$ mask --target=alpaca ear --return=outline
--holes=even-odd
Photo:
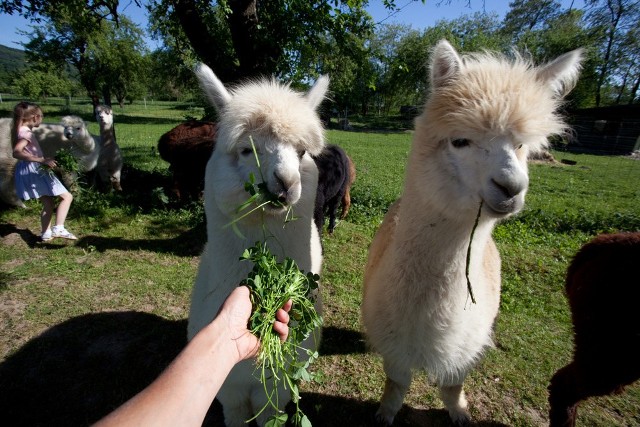
[[[433,49],[431,54],[430,73],[431,87],[435,89],[446,84],[457,77],[462,66],[462,60],[456,51],[449,42],[443,39],[439,41]]]
[[[324,99],[329,87],[329,77],[325,75],[321,75],[317,80],[313,87],[309,91],[306,95],[306,97],[309,103],[314,110],[317,109]]]
[[[581,67],[581,63],[584,53],[584,49],[577,49],[562,55],[551,62],[538,68],[537,72],[540,79],[552,88],[558,97],[563,97],[569,93],[576,85]]]
[[[212,104],[220,111],[225,107],[232,98],[229,92],[222,83],[208,66],[202,63],[196,64],[196,66],[194,71],[202,89]]]

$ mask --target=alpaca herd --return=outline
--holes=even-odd
[[[205,172],[207,163],[215,148],[216,132],[216,126],[215,122],[191,120],[180,124],[164,134],[159,138],[157,146],[160,157],[168,163],[172,176],[172,182],[169,192],[180,201],[185,202],[199,199],[203,193]],[[327,145],[319,155],[312,156],[319,171],[318,187],[314,217],[318,231],[322,234],[325,221],[325,214],[329,215],[328,233],[332,233],[335,227],[338,206],[342,206],[340,219],[345,219],[351,205],[350,188],[355,180],[356,170],[353,162],[343,149],[336,145]]]
[[[454,425],[467,425],[471,418],[463,386],[466,378],[493,344],[493,330],[499,310],[501,286],[501,257],[491,234],[498,223],[522,210],[529,184],[527,158],[548,148],[548,137],[565,133],[569,129],[558,112],[564,98],[576,84],[584,54],[579,48],[538,67],[517,54],[514,58],[487,52],[461,55],[444,39],[431,50],[428,78],[429,91],[423,111],[416,119],[401,197],[389,208],[369,247],[362,290],[361,321],[368,346],[381,356],[386,380],[375,418],[375,425],[391,426],[401,408],[416,369],[428,372]],[[345,219],[351,204],[350,190],[356,177],[355,163],[340,146],[327,144],[317,109],[328,93],[329,79],[322,75],[306,94],[271,79],[253,80],[228,89],[206,65],[200,64],[195,72],[201,88],[219,115],[217,122],[186,121],[162,135],[156,144],[160,157],[168,163],[172,178],[169,190],[180,202],[203,199],[206,216],[207,239],[191,295],[187,332],[189,341],[213,319],[230,292],[245,278],[253,266],[238,259],[251,243],[264,240],[279,259],[293,258],[302,271],[320,274],[323,262],[322,233],[328,216],[328,234],[333,233],[337,218]],[[550,426],[575,426],[577,403],[590,397],[616,392],[640,378],[637,360],[640,334],[634,308],[640,289],[627,278],[640,256],[640,232],[599,236],[579,250],[566,272],[566,292],[571,310],[575,342],[572,362],[555,373],[549,386]],[[83,171],[95,170],[101,181],[120,191],[122,156],[116,142],[111,109],[95,109],[101,136],[91,136],[80,117],[64,117],[60,125],[42,125],[36,136],[52,147],[71,147]],[[217,394],[227,427],[244,426],[253,416],[260,427],[266,424],[274,409],[261,410],[267,402],[263,386],[255,376],[253,361],[243,361],[234,368]],[[0,119],[0,198],[7,203],[20,205],[9,187],[12,158],[7,149],[9,119]],[[261,180],[279,202],[240,218],[237,210],[249,197],[244,184],[252,179]],[[304,342],[299,355],[303,360],[319,347],[320,330]],[[268,390],[282,411],[291,397],[289,389]],[[315,310],[322,312],[322,301],[318,291]],[[291,213],[296,219],[283,225]]]

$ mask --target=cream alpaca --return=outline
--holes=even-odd
[[[202,256],[192,296],[188,327],[189,339],[213,319],[229,293],[246,277],[252,266],[249,262],[238,260],[244,249],[265,238],[271,251],[281,259],[286,256],[294,259],[302,271],[320,273],[322,259],[319,235],[313,221],[313,214],[318,172],[311,155],[318,155],[324,147],[324,135],[320,120],[315,110],[323,99],[328,86],[328,79],[322,76],[306,96],[295,92],[288,87],[273,81],[252,82],[228,91],[208,67],[200,65],[196,73],[202,87],[220,115],[215,149],[206,167],[204,196],[208,240]],[[226,380],[217,397],[222,404],[227,426],[243,426],[267,403],[263,386],[254,375],[254,361],[245,361],[236,366]],[[239,237],[228,224],[237,217],[236,209],[249,197],[243,186],[252,173],[258,181],[263,176],[270,192],[278,196],[285,205],[293,207],[293,213],[297,219],[284,225],[286,209],[269,206],[264,214],[255,213],[237,222],[237,226],[244,238]],[[278,390],[278,400],[282,409],[290,399],[289,390]],[[252,139],[261,162],[261,173],[257,167],[251,144]],[[256,419],[261,426],[272,413],[267,410]],[[311,338],[304,344],[309,348],[317,348],[318,342]],[[321,300],[317,298],[316,309],[320,312]]]
[[[121,173],[123,165],[123,160],[121,152],[116,140],[114,125],[113,112],[110,106],[97,106],[95,110],[95,115],[100,127],[100,151],[96,166],[96,170],[102,187],[111,188],[118,191],[122,191],[121,182]]]
[[[573,51],[544,66],[536,67],[520,58],[510,61],[500,56],[486,53],[460,57],[447,41],[440,41],[432,51],[430,69],[431,92],[423,113],[417,118],[402,197],[389,210],[371,245],[365,274],[362,318],[369,344],[383,356],[386,376],[385,388],[376,417],[380,423],[390,425],[401,406],[411,381],[413,369],[425,369],[440,388],[440,395],[454,423],[464,423],[470,419],[462,383],[486,348],[492,345],[492,326],[498,311],[500,288],[500,258],[491,234],[497,221],[518,212],[523,206],[528,185],[527,154],[545,148],[548,135],[563,133],[565,126],[556,111],[561,99],[574,85],[578,75],[581,51]],[[481,203],[482,210],[472,244],[470,278],[476,302],[471,304],[465,277],[466,255],[472,229]]]

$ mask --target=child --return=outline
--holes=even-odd
[[[42,109],[37,105],[30,102],[19,102],[14,109],[14,113],[11,137],[13,150],[13,157],[19,160],[16,166],[15,175],[16,195],[23,200],[33,199],[40,199],[44,205],[41,215],[42,241],[48,241],[56,237],[77,240],[76,236],[65,229],[64,224],[68,212],[73,199],[72,195],[51,171],[47,170],[39,164],[52,168],[58,165],[53,158],[44,158],[41,147],[32,132],[33,128],[39,126],[42,122]],[[55,205],[55,196],[59,196],[61,200],[56,212],[56,224],[51,230],[50,226]]]

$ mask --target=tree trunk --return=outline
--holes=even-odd
[[[112,106],[111,95],[111,90],[109,86],[105,85],[102,90],[104,105],[111,107]]]
[[[277,63],[282,54],[277,40],[268,40],[260,37],[256,0],[229,0],[229,6],[233,12],[227,17],[234,47],[239,63],[239,69],[238,73],[240,78],[252,77],[263,74],[269,75],[275,73]]]
[[[225,70],[217,69],[216,74],[224,83],[262,74],[269,75],[274,73],[278,62],[282,55],[278,40],[269,40],[260,36],[256,0],[229,0],[228,4],[231,10],[227,18],[233,45],[239,65],[236,70]],[[214,69],[219,59],[215,49],[216,43],[210,36],[206,25],[197,7],[196,0],[174,0],[174,8],[182,27],[194,50],[203,62]]]
[[[224,83],[233,80],[234,75],[233,70],[221,69],[216,69],[217,56],[215,49],[216,44],[209,31],[197,7],[195,0],[173,0],[174,8],[182,28],[192,47],[202,62],[216,70],[216,74]]]
[[[615,0],[615,6],[612,1],[608,1],[607,5],[611,20],[609,24],[607,46],[603,60],[603,64],[598,77],[595,99],[596,107],[600,106],[601,100],[601,93],[609,71],[610,66],[609,62],[611,59],[614,41],[616,37],[617,28],[623,13],[623,6],[619,0]]]

